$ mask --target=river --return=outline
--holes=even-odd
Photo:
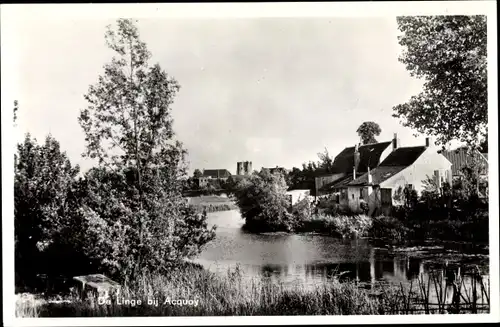
[[[367,285],[382,282],[393,283],[408,282],[422,274],[426,275],[431,270],[440,269],[447,264],[446,272],[453,274],[459,267],[463,271],[476,265],[488,270],[488,250],[474,249],[462,244],[429,244],[425,247],[413,247],[409,249],[390,249],[381,244],[367,239],[349,240],[341,240],[333,237],[314,234],[294,234],[276,233],[250,234],[241,229],[244,222],[238,210],[208,213],[208,225],[217,225],[216,238],[205,246],[202,252],[194,261],[201,264],[207,269],[220,274],[227,274],[228,269],[240,268],[246,278],[262,277],[280,282],[284,285],[312,286],[323,282],[333,274],[343,273],[342,278],[354,280]]]

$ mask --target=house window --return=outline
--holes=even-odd
[[[354,199],[354,194],[352,194],[352,199]]]
[[[361,187],[360,190],[359,197],[362,198],[363,198],[363,190]]]

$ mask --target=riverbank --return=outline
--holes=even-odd
[[[480,276],[469,284],[465,282],[460,273],[454,281],[451,298],[444,290],[442,274],[437,274],[428,280],[419,279],[417,283],[408,285],[379,286],[372,289],[367,289],[353,282],[340,282],[335,278],[327,280],[311,289],[298,286],[291,289],[264,279],[243,280],[242,273],[239,269],[228,271],[226,276],[215,274],[196,266],[190,265],[172,272],[169,276],[152,276],[144,277],[123,288],[119,296],[104,303],[95,298],[82,301],[70,296],[52,302],[34,297],[20,297],[16,304],[16,314],[20,317],[64,317],[111,316],[216,316],[249,315],[370,315],[432,313],[472,313],[489,312],[489,281]],[[439,296],[433,297],[434,288]]]
[[[238,210],[238,208],[234,201],[230,198],[221,196],[209,195],[211,196],[201,196],[193,197],[189,198],[189,204],[201,211],[204,211],[208,213],[225,211],[234,210]]]
[[[251,233],[272,232],[303,233],[312,233],[340,238],[368,238],[381,240],[392,246],[403,246],[408,243],[417,242],[422,243],[429,240],[437,239],[443,241],[470,242],[487,245],[489,241],[489,235],[488,231],[489,225],[488,216],[481,217],[473,220],[464,221],[447,219],[433,220],[401,220],[397,218],[384,216],[372,217],[365,215],[335,215],[313,214],[299,219],[291,223],[271,226],[253,221],[244,225],[243,229]]]

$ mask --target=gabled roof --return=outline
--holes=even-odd
[[[443,150],[439,152],[446,157],[452,164],[452,175],[458,175],[462,167],[467,164],[468,161],[472,161],[473,159],[472,154],[468,153],[466,148],[462,147],[457,149],[451,150]],[[487,161],[487,155],[476,152],[477,158],[481,160],[481,159]]]
[[[415,146],[413,147],[402,147],[397,149],[390,153],[384,161],[379,166],[403,166],[407,167],[414,163],[418,158],[428,147],[422,146]]]
[[[393,176],[401,171],[407,167],[405,166],[380,166],[369,172],[372,176],[372,183],[369,185],[377,185]],[[353,181],[348,184],[348,186],[359,186],[368,185],[368,173],[365,174]]]
[[[347,185],[347,184],[353,180],[353,174],[351,173],[345,176],[338,179],[323,186],[318,190],[323,191],[332,191],[332,190],[340,188]]]
[[[368,184],[368,173],[364,174],[358,178],[349,183],[348,186],[378,185],[414,163],[427,148],[424,146],[417,146],[413,147],[405,147],[399,148],[390,153],[384,161],[379,166],[369,172],[372,176],[372,182]]]
[[[231,174],[227,169],[207,169],[203,171],[203,177],[220,178],[226,178],[232,175]]]
[[[372,169],[378,166],[380,162],[380,158],[383,152],[387,147],[391,145],[392,141],[386,142],[376,143],[359,146],[358,150],[360,154],[360,160],[357,171],[366,173],[368,166]],[[336,156],[333,163],[333,167],[332,172],[337,173],[347,173],[352,172],[354,164],[354,156],[355,146],[351,147],[347,147]]]

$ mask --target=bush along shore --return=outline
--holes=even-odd
[[[426,191],[419,197],[407,190],[397,190],[399,204],[394,207],[390,216],[368,216],[367,214],[342,211],[333,199],[324,198],[313,204],[306,198],[291,206],[286,195],[287,187],[283,176],[270,174],[264,171],[253,175],[239,184],[236,193],[236,202],[245,221],[244,229],[254,233],[267,232],[311,232],[325,234],[343,238],[367,237],[381,239],[393,244],[399,244],[411,241],[422,241],[431,240],[472,242],[484,244],[488,243],[488,200],[479,198],[474,192],[464,192],[463,187],[458,185],[444,193],[440,193],[434,190]]]
[[[233,203],[204,203],[200,204],[193,205],[194,209],[195,208],[199,211],[209,213],[225,211],[236,210],[239,208]]]
[[[420,277],[411,283],[388,286],[384,284],[375,285],[370,289],[354,282],[339,282],[335,275],[319,285],[311,287],[300,286],[288,287],[282,284],[272,282],[264,278],[244,279],[240,269],[231,270],[225,275],[217,275],[201,268],[191,265],[173,270],[168,276],[152,275],[144,275],[133,282],[125,285],[117,295],[106,298],[89,297],[83,300],[74,296],[67,296],[57,301],[50,301],[46,299],[20,298],[16,304],[16,312],[19,317],[74,317],[103,316],[206,316],[249,315],[330,315],[372,315],[438,313],[480,313],[489,312],[489,280],[478,273],[469,282],[459,273],[451,283],[451,293],[446,291],[447,283],[442,274],[438,273]]]

